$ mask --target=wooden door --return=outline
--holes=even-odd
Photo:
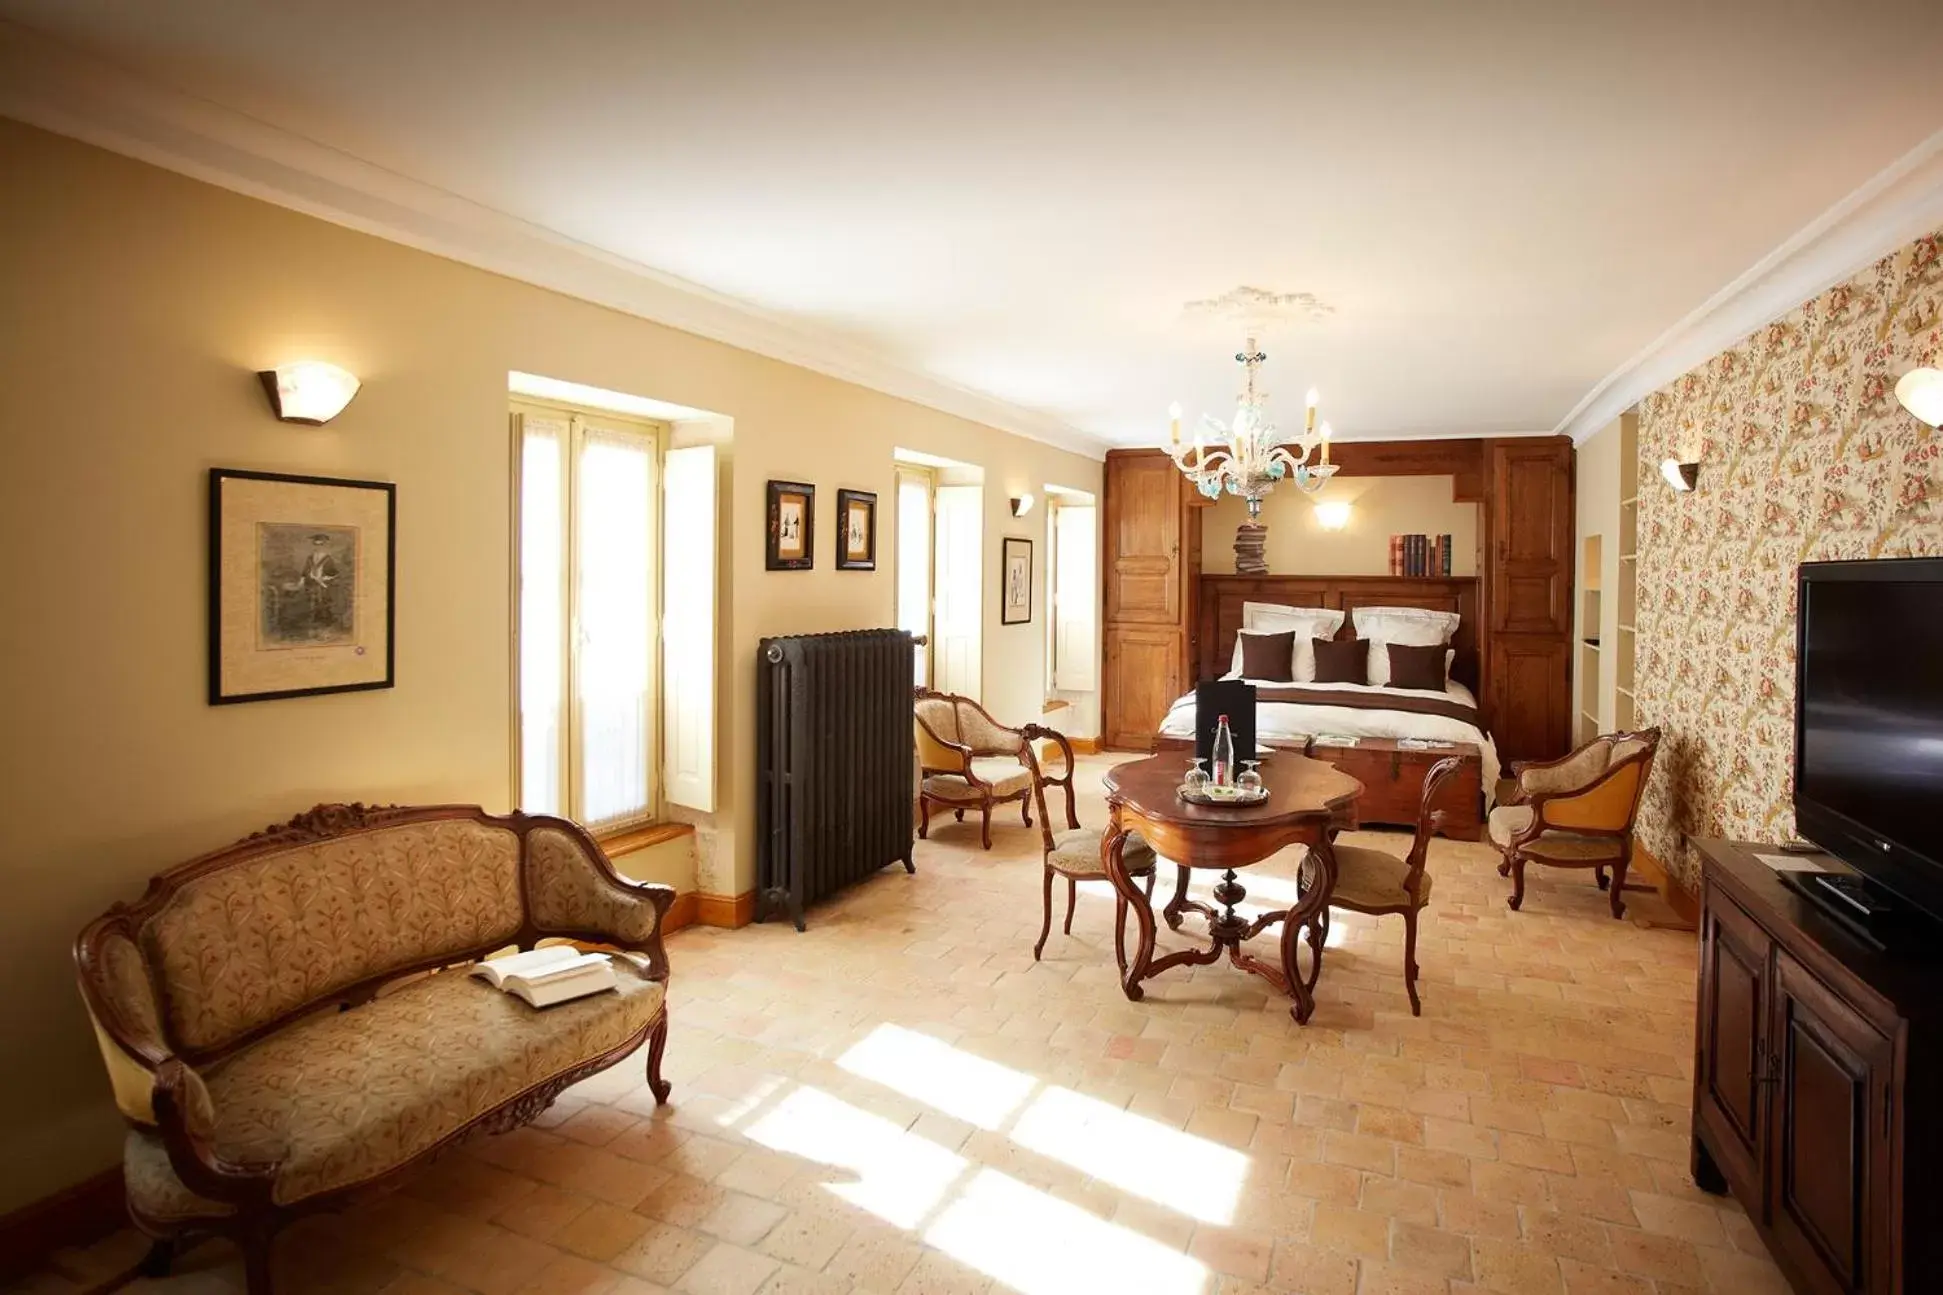
[[[1170,706],[1181,695],[1185,666],[1184,653],[1185,635],[1171,627],[1128,626],[1109,631],[1104,656],[1105,711],[1103,741],[1108,748],[1143,749],[1150,747]]]
[[[1564,754],[1568,746],[1570,713],[1568,666],[1569,640],[1551,636],[1494,634],[1490,640],[1488,696],[1489,724],[1502,761],[1545,760]]]
[[[1772,942],[1764,930],[1717,888],[1707,890],[1701,938],[1696,1071],[1696,1118],[1717,1135],[1717,1162],[1731,1183],[1741,1186],[1760,1183],[1766,1160],[1769,1071],[1766,1060],[1764,1035],[1771,998],[1768,968]]]
[[[1892,1116],[1889,1091],[1895,1065],[1892,1041],[1786,952],[1776,951],[1773,1023],[1768,1050],[1774,1078],[1767,1208],[1775,1243],[1816,1292],[1869,1294],[1893,1289],[1891,1221]]]
[[[1181,473],[1165,455],[1115,456],[1109,460],[1106,494],[1106,562],[1105,617],[1108,624],[1139,623],[1180,627],[1184,623],[1182,554],[1183,520]]]
[[[1572,447],[1547,438],[1542,440],[1493,442],[1491,457],[1492,489],[1488,510],[1491,536],[1489,605],[1492,629],[1498,632],[1571,635],[1571,611],[1573,510]]]
[[[1199,519],[1185,504],[1186,490],[1180,471],[1165,454],[1157,451],[1116,451],[1108,455],[1104,486],[1102,739],[1109,748],[1149,749],[1166,710],[1188,687],[1199,572]]]

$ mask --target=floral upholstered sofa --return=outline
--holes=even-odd
[[[667,961],[660,930],[674,890],[622,879],[586,832],[563,819],[489,815],[475,807],[379,808],[334,804],[157,876],[139,903],[118,905],[86,927],[75,946],[80,983],[120,1108],[130,1124],[123,1161],[131,1218],[158,1241],[146,1267],[159,1275],[181,1241],[206,1233],[229,1233],[243,1246],[250,1295],[269,1291],[271,1237],[294,1215],[347,1203],[474,1131],[504,1131],[533,1119],[567,1086],[649,1045],[646,1077],[659,1103],[669,1094],[658,1070],[666,1037]],[[558,936],[615,947],[619,989],[538,1011],[468,975],[463,965],[497,951]]]

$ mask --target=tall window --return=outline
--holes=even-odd
[[[933,478],[928,471],[900,466],[897,471],[897,525],[896,608],[898,628],[927,637],[927,643],[914,653],[914,684],[920,687],[928,686],[932,679],[930,638],[932,631]]]
[[[652,424],[522,405],[514,409],[519,475],[518,707],[520,805],[529,812],[563,814],[596,831],[622,828],[649,819],[655,810],[656,725],[656,436]]]

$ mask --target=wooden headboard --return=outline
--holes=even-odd
[[[1202,575],[1199,594],[1200,616],[1196,680],[1215,679],[1229,670],[1244,601],[1349,610],[1371,606],[1401,606],[1455,612],[1462,618],[1452,646],[1456,654],[1451,671],[1452,677],[1477,691],[1480,677],[1478,624],[1479,594],[1477,577],[1290,576]],[[1354,638],[1352,620],[1346,617],[1338,638]]]

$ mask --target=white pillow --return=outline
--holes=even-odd
[[[1346,614],[1340,609],[1289,606],[1243,601],[1241,629],[1256,632],[1296,631],[1291,675],[1296,682],[1312,682],[1315,678],[1313,638],[1333,639],[1343,623]],[[1242,666],[1241,644],[1238,634],[1227,678],[1240,678]]]
[[[1369,685],[1386,686],[1390,678],[1388,653],[1384,646],[1391,643],[1408,646],[1429,646],[1450,643],[1462,619],[1457,613],[1406,607],[1358,607],[1352,612],[1356,635],[1370,642],[1367,672]]]

